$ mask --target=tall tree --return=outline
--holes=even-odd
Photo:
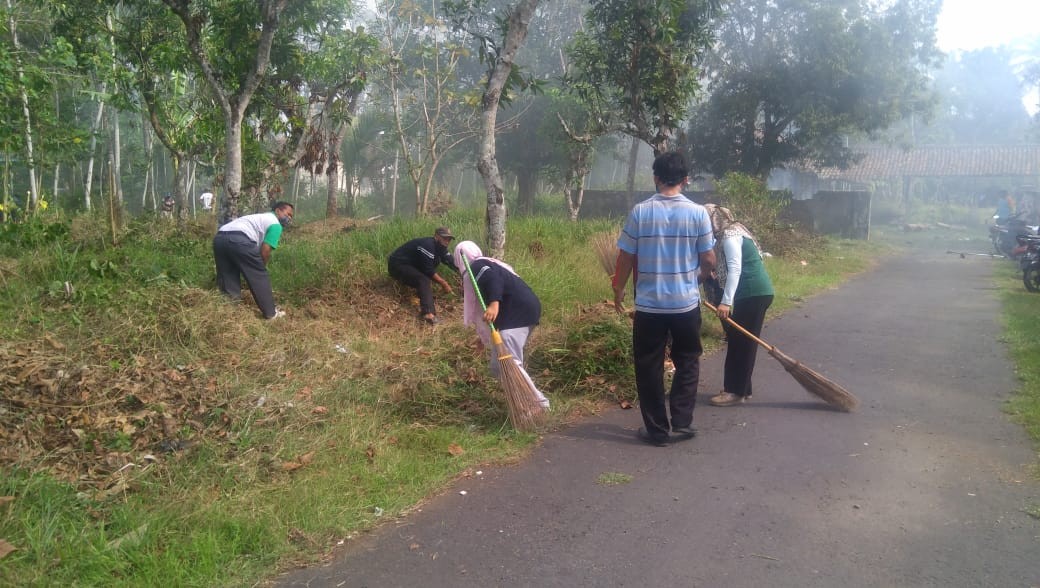
[[[326,217],[335,217],[338,213],[338,192],[344,169],[340,155],[344,140],[357,115],[360,99],[366,88],[368,70],[378,47],[378,41],[359,27],[354,31],[346,25],[344,12],[341,18],[329,18],[329,12],[314,32],[306,36],[304,45],[315,49],[304,62],[303,72],[310,88],[310,102],[318,104],[318,120],[311,126],[312,132],[306,144],[305,155],[296,165],[304,168],[325,170],[327,177]]]
[[[439,168],[452,151],[476,136],[474,101],[466,98],[467,89],[459,74],[459,66],[468,50],[450,30],[437,10],[437,2],[426,8],[415,2],[388,0],[380,5],[380,36],[386,53],[381,65],[381,84],[389,104],[392,134],[399,144],[399,152],[414,191],[416,215],[425,215],[436,188],[435,184]]]
[[[486,214],[486,241],[492,256],[501,257],[504,253],[506,238],[506,206],[503,183],[496,156],[496,137],[499,108],[502,103],[511,100],[510,92],[530,86],[531,80],[523,77],[515,59],[527,36],[528,28],[541,0],[519,0],[514,4],[507,5],[501,13],[491,12],[495,25],[495,32],[490,32],[483,24],[488,13],[482,12],[489,4],[484,0],[463,0],[452,3],[451,10],[458,25],[466,30],[477,40],[481,60],[487,67],[481,99],[481,123],[478,141],[476,166],[483,180],[487,195]]]
[[[931,105],[927,72],[940,56],[933,39],[940,0],[896,0],[880,3],[869,0],[751,0],[729,4],[729,11],[719,27],[717,49],[705,60],[703,81],[708,97],[695,107],[689,127],[689,150],[697,168],[722,176],[729,171],[741,171],[764,179],[773,167],[809,158],[825,165],[846,165],[853,156],[845,140],[848,135],[875,133],[914,111],[927,111]]]
[[[656,154],[675,148],[677,133],[697,86],[697,61],[711,42],[711,18],[719,8],[719,0],[593,0],[585,21],[586,30],[577,34],[570,51],[574,73],[568,76],[567,86],[586,101],[610,104],[624,133],[651,146]]]
[[[14,191],[28,195],[21,205],[31,211],[43,196],[41,189],[44,169],[80,152],[84,132],[69,118],[61,119],[57,97],[76,90],[79,79],[74,70],[75,58],[69,44],[51,31],[56,13],[62,6],[46,3],[6,2],[0,3],[0,152],[9,155],[18,154],[17,158],[5,157],[5,174],[3,181],[4,200],[10,204]],[[15,183],[15,177],[24,172],[28,180]]]
[[[224,197],[221,202],[221,217],[224,222],[238,216],[242,181],[242,140],[243,122],[247,109],[269,66],[272,48],[282,15],[289,0],[235,0],[227,2],[194,2],[190,0],[162,0],[179,18],[184,26],[188,48],[219,105],[225,121],[225,146]]]

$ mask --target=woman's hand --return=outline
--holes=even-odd
[[[716,311],[718,318],[724,320],[730,317],[731,313],[731,306],[724,304],[718,304]]]
[[[488,304],[483,316],[484,320],[488,323],[493,323],[496,318],[497,318],[499,310],[499,301],[493,301]]]

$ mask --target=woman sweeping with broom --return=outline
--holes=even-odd
[[[761,335],[766,313],[774,298],[774,289],[763,263],[761,250],[750,231],[742,224],[736,221],[729,209],[713,204],[706,204],[716,241],[716,284],[705,283],[706,297],[717,307],[716,312],[727,335],[727,352],[725,360],[723,390],[708,401],[715,406],[731,406],[743,403],[752,396],[752,378],[758,345],[754,340],[742,334],[726,319],[728,318],[756,336]]]
[[[524,360],[524,347],[534,328],[539,323],[541,311],[540,300],[509,264],[490,257],[483,257],[480,248],[471,241],[464,241],[457,244],[454,250],[454,262],[463,274],[464,302],[464,324],[473,325],[490,354],[490,371],[502,380],[502,367],[499,361],[499,351],[492,346],[491,329],[497,328],[505,351],[520,369],[516,370],[508,366],[509,371],[517,371],[527,384],[526,388],[533,396],[530,400],[543,410],[548,410],[550,404],[548,399],[537,389],[523,368]]]

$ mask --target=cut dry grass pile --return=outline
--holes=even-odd
[[[253,450],[247,462],[266,469],[290,471],[305,464],[306,448],[287,452],[278,440],[287,431],[313,429],[378,411],[398,414],[401,419],[444,426],[479,423],[492,429],[505,420],[504,404],[471,332],[448,319],[434,330],[418,322],[415,297],[382,275],[366,280],[354,277],[349,293],[326,289],[302,293],[308,302],[288,310],[286,319],[261,321],[248,293],[242,304],[229,304],[216,293],[165,284],[149,290],[150,304],[131,304],[81,311],[80,320],[90,328],[68,327],[33,341],[9,342],[0,347],[0,450],[0,466],[46,472],[102,497],[134,490],[136,480],[203,447],[226,455],[253,444],[252,438],[272,437],[274,443]],[[449,296],[438,300],[446,318],[457,315],[459,300]],[[349,411],[350,415],[329,414],[334,410]]]

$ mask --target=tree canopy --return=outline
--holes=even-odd
[[[697,87],[697,62],[711,41],[710,17],[718,8],[717,0],[666,0],[657,2],[624,0],[593,0],[585,20],[586,29],[577,33],[571,49],[574,72],[566,77],[566,85],[586,102],[610,105],[604,112],[614,112],[613,124],[622,132],[647,143],[658,153],[675,147],[674,141],[689,102]]]
[[[718,44],[704,62],[702,79],[706,95],[694,105],[690,121],[687,147],[697,168],[720,176],[734,170],[765,178],[772,168],[798,161],[811,160],[827,165],[847,165],[853,156],[847,139],[876,133],[913,112],[927,112],[934,102],[927,70],[937,64],[941,55],[934,43],[935,23],[940,6],[940,0],[897,0],[880,4],[863,0],[752,0],[727,4],[727,13],[718,27]]]

